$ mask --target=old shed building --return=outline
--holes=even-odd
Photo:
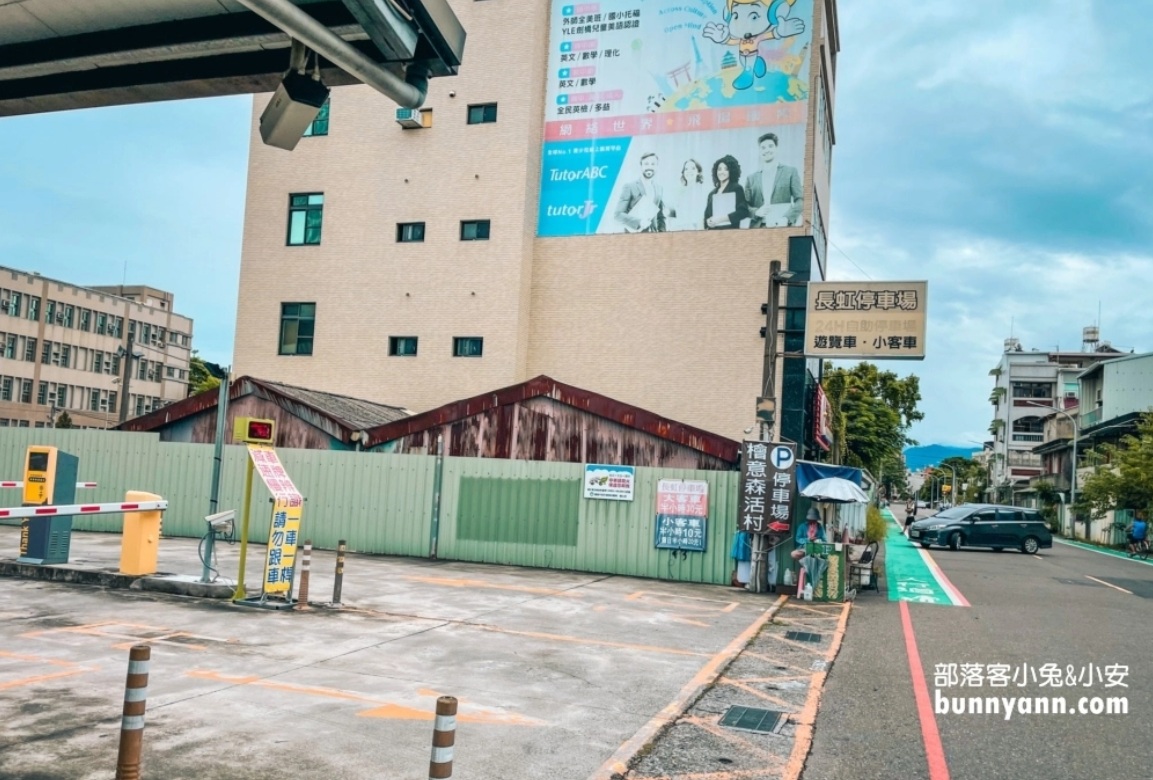
[[[382,452],[436,454],[439,438],[445,455],[453,456],[592,463],[709,470],[732,470],[738,467],[739,442],[659,416],[651,412],[590,391],[563,384],[545,375],[525,382],[446,405],[369,429],[363,441],[364,448]]]
[[[227,436],[226,443],[230,442],[233,422],[236,417],[254,417],[276,420],[276,447],[335,450],[359,449],[363,431],[410,416],[409,410],[332,393],[317,391],[276,382],[244,376],[233,380],[229,393]],[[219,393],[213,389],[116,426],[118,430],[159,432],[161,441],[197,443],[214,443]]]

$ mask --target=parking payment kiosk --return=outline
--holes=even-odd
[[[23,506],[74,505],[79,458],[52,447],[34,445],[28,448],[25,460],[23,499]],[[39,564],[68,563],[72,523],[71,516],[50,515],[41,517],[30,517],[23,520],[21,529],[19,562]]]

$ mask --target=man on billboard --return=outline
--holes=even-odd
[[[659,158],[654,152],[647,152],[640,158],[641,178],[625,185],[621,192],[615,214],[616,220],[622,224],[627,232],[666,232],[666,208],[663,198],[663,188],[655,180]],[[674,216],[671,208],[667,216]]]
[[[758,146],[762,169],[746,177],[745,188],[745,199],[750,210],[753,214],[751,227],[778,227],[795,225],[801,215],[803,194],[800,177],[797,169],[791,166],[780,164],[777,158],[779,139],[776,134],[769,132],[758,137]]]

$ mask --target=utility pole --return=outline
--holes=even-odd
[[[123,423],[128,419],[129,403],[129,393],[132,370],[134,337],[134,334],[130,327],[127,338],[127,347],[123,354],[123,359],[124,363],[122,381],[122,394],[119,415],[119,422]]]

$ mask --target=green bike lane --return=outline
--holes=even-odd
[[[950,606],[970,606],[967,600],[941,570],[928,551],[910,542],[904,535],[893,514],[887,509],[883,509],[882,514],[886,521],[885,578],[888,585],[889,600]]]

